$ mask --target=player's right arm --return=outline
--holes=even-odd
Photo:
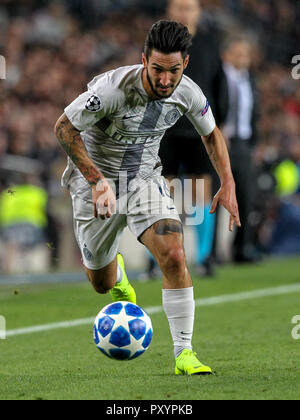
[[[75,128],[64,113],[57,121],[55,127],[55,133],[61,145],[67,154],[78,168],[82,174],[91,186],[95,186],[99,181],[105,179],[101,172],[92,161],[89,156],[87,150],[80,134],[80,131]]]
[[[115,196],[108,182],[97,166],[93,162],[89,156],[79,130],[75,128],[68,118],[65,113],[58,119],[55,125],[55,133],[61,145],[67,154],[80,171],[92,188],[92,196],[94,207],[94,216],[97,217],[99,213],[102,219],[111,217],[114,212],[115,212],[116,202]]]

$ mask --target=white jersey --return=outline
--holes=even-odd
[[[120,68],[107,72],[96,77],[88,84],[88,90],[77,98],[65,109],[65,113],[70,121],[80,132],[90,157],[106,178],[117,181],[119,173],[127,171],[128,180],[139,179],[148,179],[162,170],[158,154],[161,140],[166,130],[175,124],[182,115],[186,115],[200,135],[208,135],[215,129],[215,121],[209,104],[201,89],[188,77],[183,75],[181,82],[169,98],[157,100],[151,100],[143,87],[142,78],[143,65],[135,65]],[[75,171],[80,179],[80,185],[83,193],[89,185],[69,158],[68,165],[62,179],[62,185],[67,187],[71,174]]]

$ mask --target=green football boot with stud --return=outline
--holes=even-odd
[[[202,364],[198,359],[196,353],[189,349],[185,349],[176,359],[175,374],[178,375],[209,375],[213,374],[212,369],[209,367]]]
[[[111,297],[113,302],[122,301],[132,302],[132,303],[136,304],[136,294],[134,289],[129,282],[125,271],[124,261],[123,256],[119,253],[118,252],[117,259],[118,264],[122,269],[123,274],[121,282],[117,283],[116,284],[113,289],[110,290]]]

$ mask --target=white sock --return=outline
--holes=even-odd
[[[174,344],[174,352],[175,358],[179,356],[184,349],[192,349],[192,340],[194,321],[195,304],[194,297],[194,287],[182,289],[170,289],[172,290],[163,289],[162,292],[163,307],[169,322],[172,337]]]
[[[116,283],[120,283],[122,280],[123,275],[123,271],[120,265],[118,263],[117,266],[117,279]]]

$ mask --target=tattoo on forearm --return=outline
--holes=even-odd
[[[178,233],[183,234],[183,229],[182,225],[179,221],[167,219],[159,221],[154,225],[154,227],[155,233],[159,235],[167,235],[173,233]]]
[[[89,157],[87,150],[81,137],[80,132],[76,129],[74,127],[67,118],[63,116],[59,121],[56,127],[56,134],[59,141],[61,145],[67,154],[78,168],[86,179],[91,185],[96,185],[101,178],[101,173],[93,163]]]
[[[208,153],[210,160],[214,167],[217,172],[218,174],[219,172],[219,165],[218,160],[215,154],[214,150],[209,150]]]

